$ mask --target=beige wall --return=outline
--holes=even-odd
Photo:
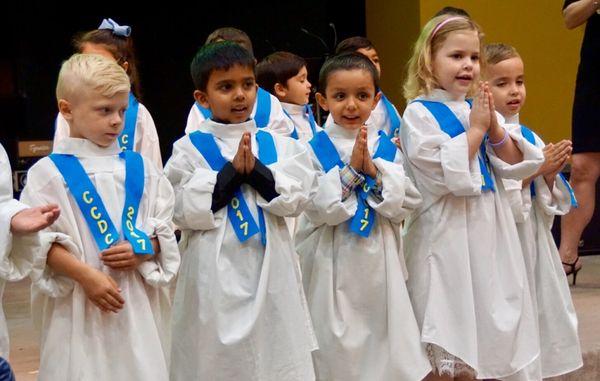
[[[447,5],[463,8],[482,26],[486,36],[485,42],[504,42],[515,46],[523,57],[525,64],[528,98],[520,120],[543,136],[544,141],[553,141],[569,137],[573,94],[583,28],[570,31],[564,27],[561,13],[562,1],[534,0],[419,0],[367,0],[367,34],[380,52],[383,67],[382,88],[399,106],[403,107],[400,88],[404,77],[405,65],[410,53],[410,47],[416,38],[414,18],[418,15],[421,26],[437,11]]]

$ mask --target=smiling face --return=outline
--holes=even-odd
[[[123,129],[124,118],[124,114],[128,104],[128,92],[120,92],[111,97],[106,97],[95,90],[90,88],[84,88],[78,93],[78,97],[74,100],[68,101],[64,99],[59,99],[59,109],[69,124],[70,130],[70,136],[76,138],[83,138],[91,141],[101,147],[107,147],[114,143]]]
[[[437,50],[434,54],[432,63],[434,76],[439,86],[450,93],[453,97],[458,98],[465,96],[474,82],[478,78],[480,71],[480,42],[476,31],[466,30],[460,30],[449,33],[446,39]]]
[[[327,80],[327,86],[325,90],[325,94],[317,93],[317,99],[321,107],[325,110],[330,112],[335,123],[347,129],[355,130],[364,125],[380,98],[380,93],[376,93],[374,82],[371,72],[361,69],[354,69],[350,70],[337,70],[330,73]]]
[[[487,70],[488,78],[493,96],[496,110],[506,117],[513,116],[519,113],[526,99],[526,91],[524,77],[524,65],[521,57],[513,57],[488,66]]]
[[[252,67],[247,67],[236,64],[226,70],[213,70],[210,74],[205,91],[197,90],[194,93],[194,97],[202,106],[210,109],[212,113],[212,118],[218,121],[235,124],[247,121],[250,117],[255,101],[258,87],[255,81],[255,76]]]

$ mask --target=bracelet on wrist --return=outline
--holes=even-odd
[[[502,128],[504,129],[504,134],[503,139],[496,143],[492,143],[491,140],[488,140],[489,144],[493,147],[498,147],[504,144],[507,140],[509,135],[507,130],[506,128]]]

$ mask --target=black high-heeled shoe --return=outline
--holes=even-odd
[[[573,263],[569,263],[561,262],[564,266],[568,266],[570,267],[569,271],[565,271],[565,274],[567,277],[572,274],[573,276],[573,280],[572,285],[575,286],[576,284],[576,280],[577,274],[581,269],[583,267],[575,268],[578,263],[580,259],[579,255]]]

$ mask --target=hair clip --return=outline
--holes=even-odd
[[[106,29],[111,30],[112,30],[113,34],[123,37],[129,37],[131,32],[131,27],[129,26],[124,25],[122,26],[118,24],[113,20],[109,18],[108,19],[104,19],[98,28],[100,30]]]

